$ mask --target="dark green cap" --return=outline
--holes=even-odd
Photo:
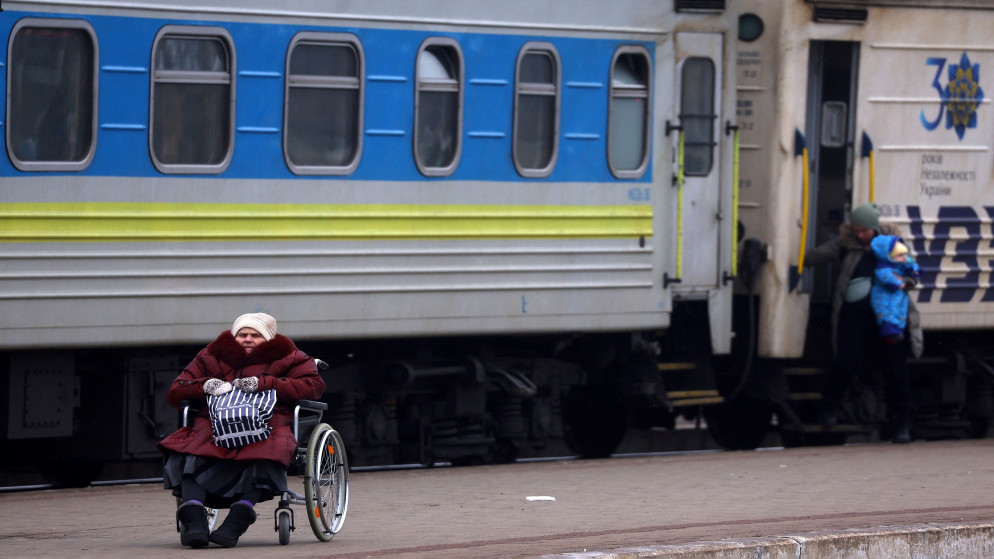
[[[879,234],[880,228],[879,213],[874,203],[866,203],[853,210],[850,221],[851,225],[858,226],[877,231]]]

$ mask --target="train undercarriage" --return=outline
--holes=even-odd
[[[727,404],[705,412],[710,434],[719,445],[728,449],[755,449],[771,430],[775,429],[783,446],[841,444],[849,440],[889,440],[893,434],[886,404],[885,384],[876,364],[869,360],[864,374],[858,375],[849,388],[838,425],[827,427],[818,424],[824,382],[832,364],[828,305],[812,305],[804,358],[795,359],[750,359],[745,348],[740,348],[730,357],[716,360],[715,377]],[[994,420],[994,354],[984,342],[985,332],[957,332],[926,332],[924,353],[921,358],[908,358],[912,403],[911,435],[915,439],[928,440],[986,437]]]
[[[612,334],[599,336],[502,337],[339,342],[329,345],[302,342],[300,348],[330,365],[321,373],[327,384],[324,400],[330,405],[325,420],[342,433],[353,466],[416,463],[431,465],[440,462],[471,464],[513,461],[520,451],[566,446],[582,456],[607,456],[618,446],[632,418],[673,417],[659,393],[659,375],[654,358],[655,346],[646,334]],[[4,359],[9,397],[4,400],[3,466],[37,464],[47,478],[63,485],[82,485],[96,478],[103,463],[157,460],[156,442],[180,426],[177,411],[165,405],[165,392],[198,347],[139,350],[126,348],[95,351],[11,353]],[[58,447],[59,460],[42,459]]]
[[[855,382],[839,425],[828,429],[817,424],[821,387],[830,359],[818,333],[827,327],[827,310],[812,309],[807,357],[797,360],[755,359],[749,350],[750,335],[738,335],[729,356],[710,355],[706,303],[684,302],[676,306],[669,331],[568,336],[451,338],[412,340],[364,340],[331,344],[301,343],[300,348],[330,365],[322,374],[326,382],[327,421],[342,434],[353,465],[420,464],[478,464],[513,461],[524,450],[531,454],[560,447],[583,457],[610,456],[630,429],[672,428],[679,418],[704,422],[714,444],[727,449],[754,449],[775,433],[783,446],[838,444],[854,438],[883,440],[888,438],[882,383],[874,374]],[[157,461],[156,442],[180,426],[177,412],[165,404],[165,393],[173,379],[198,348],[186,347],[140,351],[128,348],[118,350],[12,353],[7,358],[3,452],[5,463],[37,464],[47,478],[64,485],[83,485],[96,478],[105,462]],[[983,348],[981,333],[928,334],[925,357],[910,362],[914,410],[912,434],[917,439],[985,437],[994,418],[994,353]],[[736,301],[737,320],[748,320],[747,298]],[[59,460],[41,459],[57,447]],[[738,321],[735,331],[748,333],[747,326]]]

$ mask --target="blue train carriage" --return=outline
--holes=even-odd
[[[911,294],[921,313],[926,341],[924,358],[912,361],[916,435],[925,438],[985,435],[992,416],[990,356],[986,341],[994,322],[990,285],[992,229],[992,146],[994,142],[994,115],[990,111],[989,67],[994,63],[988,29],[994,22],[994,7],[988,2],[929,0],[914,2],[867,1],[854,8],[851,3],[801,0],[779,3],[746,0],[739,5],[743,26],[737,57],[738,119],[742,128],[740,213],[745,231],[742,260],[757,263],[739,277],[755,277],[751,292],[742,284],[741,325],[753,316],[758,328],[736,327],[736,333],[755,333],[756,345],[736,351],[753,363],[751,380],[736,379],[769,406],[751,405],[751,421],[742,420],[726,432],[730,447],[756,441],[775,412],[784,443],[839,442],[854,434],[872,434],[886,416],[883,403],[866,390],[853,396],[849,422],[853,428],[825,432],[812,425],[819,402],[822,374],[831,361],[829,318],[834,268],[804,266],[804,252],[834,237],[854,206],[874,201],[885,218],[902,228],[923,270],[920,287]],[[746,299],[757,304],[754,313],[747,311]]]
[[[577,452],[601,456],[615,449],[634,414],[660,424],[673,422],[657,363],[657,333],[668,331],[676,300],[703,307],[711,325],[695,343],[729,350],[732,271],[733,65],[735,13],[721,1],[580,3],[538,2],[337,2],[337,12],[312,1],[285,10],[259,1],[105,2],[5,2],[0,17],[4,49],[4,145],[0,189],[2,252],[0,347],[5,358],[4,460],[28,459],[58,441],[67,459],[51,473],[62,480],[86,481],[105,463],[156,458],[155,440],[177,427],[175,413],[164,406],[163,392],[192,355],[242,311],[269,311],[304,350],[326,360],[330,420],[344,436],[355,464],[383,461],[474,461],[512,458],[521,447],[553,446],[565,436]]]

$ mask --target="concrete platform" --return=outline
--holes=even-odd
[[[846,530],[833,532],[787,535],[771,538],[734,539],[717,542],[702,542],[680,545],[645,546],[612,550],[546,555],[546,559],[626,559],[649,558],[690,559],[824,559],[851,558],[903,558],[914,559],[937,558],[961,558],[965,559],[994,557],[994,523],[978,524],[942,524],[894,527],[870,530]]]
[[[270,558],[300,557],[371,558],[603,557],[804,558],[994,558],[994,440],[986,440],[917,442],[907,445],[878,444],[741,452],[709,452],[677,455],[517,463],[509,465],[351,473],[351,503],[345,527],[332,542],[321,543],[311,534],[304,509],[296,507],[296,529],[288,547],[280,546],[273,528],[273,502],[257,504],[259,519],[233,548],[188,549],[181,546],[175,528],[173,498],[156,483],[0,494],[0,558],[66,557],[112,557],[149,559],[204,556]]]

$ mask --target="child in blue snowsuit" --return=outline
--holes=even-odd
[[[870,300],[882,336],[888,343],[895,343],[903,339],[908,310],[908,296],[903,288],[906,278],[916,278],[920,273],[918,265],[908,253],[908,249],[896,235],[878,235],[871,242],[871,250],[878,259]]]

